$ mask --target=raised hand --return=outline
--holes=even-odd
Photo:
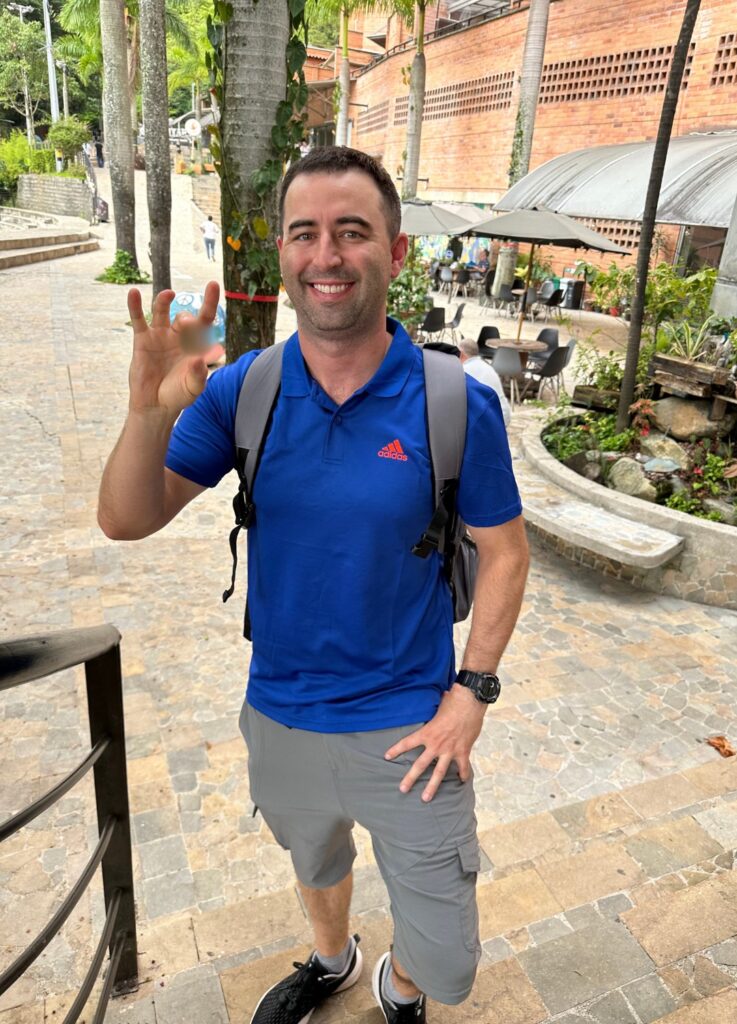
[[[219,292],[218,283],[210,280],[205,289],[204,300],[197,317],[181,312],[170,324],[170,306],[175,294],[171,289],[160,292],[155,299],[151,325],[144,317],[140,292],[134,288],[128,292],[128,306],[134,334],[133,355],[129,374],[130,396],[130,410],[136,412],[161,411],[175,417],[196,399],[204,388],[207,377],[207,367],[204,356],[208,349],[207,332],[216,315]]]

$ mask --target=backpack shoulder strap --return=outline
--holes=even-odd
[[[467,397],[465,375],[461,362],[457,357],[428,349],[423,349],[427,417],[430,453],[433,470],[436,506],[445,482],[459,478],[465,445],[467,416]]]
[[[434,550],[444,553],[447,527],[455,518],[455,493],[464,455],[467,417],[467,397],[465,375],[461,362],[457,357],[429,349],[423,349],[423,365],[425,378],[426,410],[433,485],[434,511],[432,519],[419,541],[411,551],[424,559]]]
[[[281,384],[284,341],[263,350],[247,371],[241,387],[236,410],[234,433],[237,458],[237,468],[250,496],[268,424]]]

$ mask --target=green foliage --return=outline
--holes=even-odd
[[[53,172],[55,166],[54,153],[48,149],[37,149],[29,146],[25,133],[17,129],[6,139],[0,141],[0,187],[14,193],[17,186],[18,177],[25,173],[46,173]]]
[[[95,279],[105,283],[124,284],[146,283],[150,281],[149,275],[136,267],[130,253],[122,250],[117,250],[113,264]]]
[[[658,339],[664,339],[666,344],[663,350],[675,356],[681,357],[691,361],[696,361],[703,355],[708,338],[714,333],[714,325],[715,317],[710,316],[703,322],[698,330],[693,328],[689,320],[680,320],[676,322],[667,322],[662,324],[658,333]]]
[[[48,130],[47,139],[53,149],[61,151],[65,160],[71,159],[81,151],[83,144],[92,138],[92,132],[89,125],[81,119],[73,116],[59,120],[51,125]]]
[[[48,88],[44,32],[39,22],[26,20],[23,24],[18,16],[2,8],[0,12],[0,106],[8,107],[23,115],[25,111],[24,100],[24,81],[27,82],[33,112],[41,101],[48,96]]]
[[[603,309],[618,308],[620,312],[623,306],[629,305],[635,282],[635,267],[619,267],[613,262],[607,271],[599,270],[590,283],[591,289],[595,303]]]
[[[591,450],[610,452],[625,452],[634,447],[636,442],[636,432],[630,429],[618,434],[616,430],[616,415],[588,412],[579,417],[565,417],[552,420],[542,434],[543,443],[549,452],[559,461],[563,461],[580,452]]]
[[[332,49],[338,44],[339,36],[339,25],[340,17],[338,12],[333,11],[318,3],[309,15],[309,37],[310,45]]]
[[[628,429],[622,432],[616,432],[616,414],[604,414],[591,418],[590,423],[590,429],[593,442],[598,450],[608,452],[624,452],[629,450],[634,446],[637,434],[634,429]]]
[[[584,429],[584,423],[577,418],[554,420],[544,431],[542,435],[542,441],[548,451],[559,461],[564,461],[573,456],[590,448],[590,440],[589,431]]]
[[[579,344],[576,360],[576,380],[580,383],[601,390],[619,391],[622,384],[624,369],[622,357],[613,351],[609,351],[606,355],[599,352],[590,340]]]
[[[420,264],[414,261],[408,261],[398,276],[389,285],[387,304],[388,313],[402,322],[406,328],[416,328],[421,324],[428,309],[432,304],[432,300],[427,299],[431,284],[428,274]]]

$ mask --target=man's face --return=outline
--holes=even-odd
[[[314,173],[298,175],[292,182],[285,197],[283,237],[278,240],[282,275],[287,292],[294,306],[301,329],[327,340],[360,339],[363,334],[383,328],[389,282],[400,273],[407,250],[407,235],[401,234],[391,240],[380,191],[371,178],[358,169],[341,173]]]

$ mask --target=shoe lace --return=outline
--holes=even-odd
[[[316,996],[320,999],[320,989],[323,985],[321,967],[313,958],[304,963],[296,961],[292,965],[297,969],[295,974],[283,988],[278,997],[281,1005],[291,1012],[296,1009],[300,1001],[309,990],[317,989]]]

